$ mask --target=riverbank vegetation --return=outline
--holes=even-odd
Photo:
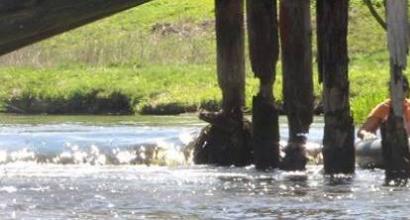
[[[184,0],[175,1],[169,0],[157,0],[120,14],[9,54],[0,58],[0,105],[2,111],[23,113],[78,114],[88,113],[97,114],[103,113],[124,114],[174,114],[197,111],[202,108],[212,110],[219,109],[220,93],[216,79],[215,66],[215,43],[213,13],[213,0],[200,0],[196,1]],[[389,77],[389,66],[385,32],[373,18],[361,1],[352,1],[350,12],[349,45],[351,91],[351,104],[356,122],[360,123],[373,106],[387,97],[387,81]],[[250,111],[252,95],[256,94],[257,82],[247,64],[247,107]],[[277,100],[281,102],[281,77],[279,64],[275,92]],[[315,80],[316,101],[320,101],[320,84]]]

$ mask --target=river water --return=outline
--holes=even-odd
[[[193,165],[185,149],[187,145],[199,132],[204,125],[193,116],[163,117],[94,117],[20,116],[0,115],[0,219],[273,219],[277,218],[290,219],[384,219],[407,218],[410,211],[410,187],[384,187],[384,173],[380,170],[363,170],[358,168],[354,177],[332,180],[323,176],[321,165],[309,165],[306,172],[258,172],[251,166],[242,168],[203,166]],[[323,122],[317,118],[308,137],[312,145],[319,144],[322,137]],[[281,121],[281,135],[284,141],[287,136],[286,122]]]

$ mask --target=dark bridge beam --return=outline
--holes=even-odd
[[[0,55],[2,55],[25,46],[67,31],[111,15],[116,13],[145,3],[152,0],[0,0]]]

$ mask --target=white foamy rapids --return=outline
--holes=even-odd
[[[190,153],[185,153],[185,147],[177,145],[173,143],[169,143],[159,139],[156,144],[146,144],[120,148],[119,147],[110,149],[104,148],[100,148],[95,145],[80,148],[79,146],[67,144],[62,152],[46,152],[36,151],[26,148],[15,151],[0,151],[0,164],[22,162],[48,163],[55,164],[79,164],[102,165],[127,165],[134,164],[157,165],[162,165],[166,166],[175,165],[185,165],[191,163]]]
[[[304,145],[309,161],[315,164],[321,164],[323,161],[322,150],[323,146],[321,144],[313,142],[308,142]],[[284,150],[287,145],[287,141],[285,140],[281,140],[279,143],[281,149],[280,153],[282,158],[283,156],[284,158],[285,154]]]
[[[34,125],[4,126],[0,133],[0,164],[23,162],[27,162],[57,164],[79,164],[102,165],[124,165],[128,164],[161,165],[184,165],[190,163],[190,153],[185,152],[187,145],[199,134],[199,128],[189,126],[185,127],[161,126],[157,127],[130,125],[120,125],[94,126],[78,124],[59,124],[55,125]]]
[[[67,142],[62,145],[52,145],[46,148],[36,146],[16,148],[5,150],[0,150],[0,164],[14,163],[19,162],[31,162],[43,164],[78,164],[101,165],[136,165],[134,164],[149,165],[174,166],[192,164],[192,155],[193,147],[191,144],[198,134],[197,132],[187,131],[189,132],[180,132],[177,138],[173,139],[153,139],[144,144],[128,145],[113,144],[109,145],[105,144],[100,145],[96,144],[84,145],[73,144]],[[321,163],[321,145],[313,142],[308,142],[305,146],[310,160],[316,164]],[[281,141],[280,144],[282,148],[282,157],[283,155],[283,149],[286,145],[286,141]]]

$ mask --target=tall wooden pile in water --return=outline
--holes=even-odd
[[[403,104],[405,96],[403,89],[404,79],[403,71],[406,67],[407,63],[408,43],[408,0],[387,0],[387,13],[388,46],[390,54],[390,94],[392,102],[392,107],[387,121],[382,129],[382,138],[383,154],[386,166],[386,184],[393,180],[398,180],[397,184],[405,183],[410,176],[410,154],[408,144],[407,133],[405,128],[406,124],[403,112]]]
[[[347,37],[348,25],[348,0],[317,0],[317,23],[318,61],[319,79],[323,84],[323,99],[325,123],[323,143],[323,151],[325,174],[332,174],[343,173],[348,174],[354,172],[355,162],[354,157],[355,153],[354,146],[354,129],[353,120],[350,109],[349,94],[348,65]]]
[[[250,57],[253,72],[260,82],[259,93],[253,97],[252,132],[252,143],[254,154],[254,161],[257,169],[262,169],[275,168],[279,167],[279,139],[278,111],[275,107],[274,102],[273,85],[275,81],[276,73],[276,66],[279,50],[278,33],[277,10],[276,1],[268,0],[247,1],[249,44]]]
[[[312,67],[311,23],[310,8],[310,0],[282,0],[280,3],[280,29],[282,64],[283,86],[284,108],[287,115],[289,128],[289,139],[285,151],[286,155],[282,162],[282,168],[289,170],[304,170],[307,162],[306,153],[304,147],[306,141],[306,137],[313,119],[313,90]]]

